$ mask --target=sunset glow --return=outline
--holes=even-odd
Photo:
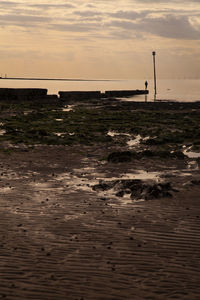
[[[74,1],[32,0],[9,0],[0,2],[0,33],[1,37],[0,56],[0,75],[17,76],[21,77],[25,76],[71,78],[130,78],[152,78],[152,51],[155,50],[157,54],[157,61],[158,77],[163,78],[200,78],[200,1],[196,0],[187,1],[181,0],[172,1],[134,0],[78,0]]]

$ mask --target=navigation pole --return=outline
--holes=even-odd
[[[154,50],[152,53],[153,57],[153,61],[154,73],[154,102],[156,99],[157,90],[156,81],[156,68],[155,59],[156,53]]]

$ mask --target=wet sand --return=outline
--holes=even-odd
[[[1,174],[0,187],[0,297],[7,299],[51,299],[96,300],[179,299],[198,300],[200,296],[199,280],[200,276],[200,210],[199,197],[200,193],[199,168],[190,165],[184,161],[145,160],[128,163],[108,164],[100,159],[108,150],[103,147],[91,146],[38,146],[30,150],[22,149],[11,154],[0,154],[0,170]],[[158,174],[171,182],[176,190],[171,198],[154,199],[149,201],[135,201],[127,197],[117,197],[109,192],[100,193],[92,189],[93,185],[103,179],[119,178],[127,174],[136,176],[144,169],[146,174]]]

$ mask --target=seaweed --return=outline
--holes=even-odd
[[[59,102],[55,103],[41,103],[32,101],[28,102],[12,103],[0,102],[1,120],[1,129],[5,130],[4,134],[0,136],[1,141],[9,141],[13,143],[36,144],[70,145],[79,143],[88,145],[96,143],[111,143],[114,139],[106,134],[109,130],[116,131],[120,133],[126,133],[132,135],[139,134],[143,137],[149,137],[149,139],[141,141],[141,145],[149,147],[147,150],[155,152],[155,147],[165,148],[166,152],[162,152],[155,154],[158,156],[175,157],[181,154],[170,154],[171,150],[175,150],[182,147],[185,144],[200,145],[200,116],[199,111],[186,111],[183,109],[177,110],[173,109],[173,105],[169,106],[171,110],[166,110],[162,109],[162,105],[158,106],[154,102],[154,106],[145,106],[143,102],[143,109],[132,109],[132,104],[122,104],[106,106],[99,106],[91,101],[90,105],[83,104],[75,107],[72,111],[62,111],[64,103]],[[113,141],[120,146],[125,146],[125,139],[119,137]],[[140,157],[156,156],[150,152],[144,152]],[[55,133],[63,133],[59,136]],[[125,159],[129,160],[128,155]]]
[[[149,150],[146,150],[142,151],[138,151],[140,152],[132,151],[118,151],[110,153],[107,157],[107,161],[110,162],[115,163],[130,162],[135,159],[152,158],[174,159],[184,159],[186,156],[180,151],[159,150],[155,151]]]

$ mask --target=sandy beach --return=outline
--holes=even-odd
[[[194,144],[183,128],[185,140],[172,141],[172,136],[164,143],[163,133],[171,124],[175,124],[171,131],[176,138],[182,127],[182,120],[188,122],[187,129],[197,130],[200,110],[199,104],[134,103],[112,102],[103,105],[98,101],[92,101],[88,104],[63,104],[61,108],[52,107],[56,120],[57,142],[51,137],[51,142],[31,141],[26,139],[30,138],[18,122],[29,115],[29,122],[35,121],[36,113],[33,108],[8,106],[1,108],[2,130],[7,131],[1,134],[0,176],[0,297],[4,299],[71,300],[106,300],[179,299],[198,300],[200,295],[199,279],[200,243],[200,182],[198,152],[198,139]],[[69,130],[65,142],[60,142],[62,120],[70,120],[73,131]],[[84,142],[88,136],[86,131],[80,133],[80,128],[84,128],[88,116],[88,129],[90,133],[95,129],[95,136],[99,138],[94,143]],[[138,119],[140,115],[153,120],[157,118],[156,139],[153,123]],[[73,119],[77,112],[82,115],[79,129]],[[37,109],[37,119],[47,113],[43,107]],[[120,126],[125,123],[120,112],[124,112],[127,119],[126,130]],[[107,159],[112,153],[117,153],[117,161]],[[12,140],[13,125],[18,129],[13,136],[22,140]],[[43,128],[39,138],[46,139]],[[33,123],[27,123],[34,135]],[[166,115],[166,125],[161,117]],[[172,116],[180,114],[180,120]],[[180,156],[180,150],[186,155]],[[132,113],[129,120],[128,112]],[[75,112],[76,108],[82,111]],[[71,140],[76,137],[80,140]]]

